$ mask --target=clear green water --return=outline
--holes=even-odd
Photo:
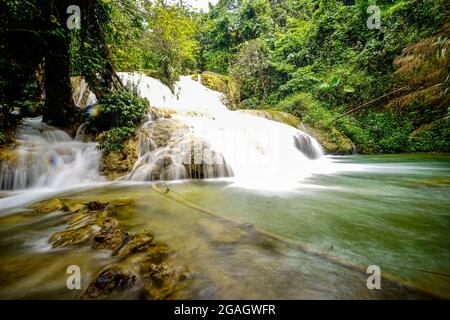
[[[450,298],[450,155],[336,156],[335,161],[349,168],[333,175],[316,175],[303,182],[297,189],[286,192],[262,191],[238,188],[228,181],[193,181],[167,184],[172,194],[181,195],[192,203],[225,219],[213,217],[182,203],[176,202],[154,191],[149,184],[139,185],[114,184],[76,192],[67,192],[57,197],[106,201],[119,198],[133,199],[134,203],[117,211],[117,217],[132,230],[151,229],[159,240],[168,244],[175,252],[174,258],[192,271],[192,283],[177,297],[195,299],[291,299],[314,298],[374,299],[393,298],[427,298],[425,294],[411,290],[382,278],[382,290],[368,290],[365,283],[368,275],[335,263],[326,258],[314,256],[261,234],[257,230],[263,230],[361,266],[378,265],[383,273],[390,274],[401,283],[407,283],[442,297]],[[116,260],[106,251],[93,251],[86,248],[50,249],[46,243],[52,233],[65,227],[66,218],[61,212],[44,217],[24,217],[19,214],[5,216],[0,219],[0,298],[78,298],[81,292],[67,290],[65,268],[71,264],[81,265],[84,287],[100,268]],[[136,298],[138,293],[132,290],[123,294],[118,298]],[[1,277],[14,277],[14,281],[5,281]]]

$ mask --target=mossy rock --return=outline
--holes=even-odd
[[[300,127],[301,122],[300,118],[297,117],[289,113],[281,111],[271,110],[238,110],[238,112],[249,114],[265,118],[269,120],[280,122],[293,127],[298,128]]]
[[[77,229],[71,229],[58,232],[54,234],[50,237],[49,241],[52,245],[53,248],[57,248],[64,247],[81,245],[91,241],[96,233],[95,225],[89,226]]]
[[[304,131],[316,139],[321,145],[326,153],[333,154],[352,154],[355,152],[355,148],[351,140],[346,136],[334,128],[328,129],[324,129],[310,126],[303,124],[303,131]]]
[[[225,97],[225,103],[229,109],[236,109],[240,101],[240,94],[238,86],[235,82],[231,80],[229,76],[223,75],[208,71],[204,71],[206,72],[201,73],[201,83],[209,89],[223,93]],[[190,77],[194,80],[198,81],[199,74],[195,74]]]
[[[17,162],[19,158],[17,152],[13,149],[12,148],[0,147],[0,162],[6,161],[15,163],[16,162]]]
[[[137,140],[134,136],[133,138],[129,139],[123,143],[123,148],[119,151],[103,152],[100,165],[101,174],[105,176],[110,180],[114,180],[127,174],[131,171],[138,157],[137,150]]]
[[[158,300],[173,299],[179,290],[180,291],[187,284],[185,280],[187,280],[188,272],[185,270],[180,271],[164,263],[156,264],[152,263],[146,260],[140,262],[141,274],[143,275],[145,288],[145,298],[152,300]]]
[[[42,213],[59,208],[66,211],[73,209],[77,210],[68,217],[68,224],[65,230],[55,233],[50,237],[49,242],[53,248],[80,246],[88,246],[95,250],[110,250],[111,255],[115,255],[117,259],[113,264],[103,267],[94,277],[81,297],[85,299],[106,299],[123,297],[123,292],[135,286],[142,290],[141,295],[149,299],[164,299],[176,297],[179,292],[190,283],[186,281],[188,273],[185,268],[173,267],[174,259],[168,259],[171,252],[167,245],[154,242],[154,234],[148,231],[143,231],[133,234],[129,234],[125,226],[118,220],[111,217],[116,210],[115,205],[120,206],[130,205],[132,201],[125,199],[112,200],[107,203],[102,203],[98,201],[93,201],[86,203],[80,203],[80,200],[69,200],[54,199],[40,203],[36,206]],[[0,282],[2,279],[2,270],[0,270]]]
[[[115,251],[122,247],[127,240],[129,236],[122,225],[115,219],[107,217],[102,222],[100,231],[97,232],[93,238],[94,243],[92,247],[95,249],[107,249]]]
[[[124,291],[134,286],[137,279],[137,275],[133,272],[129,270],[125,270],[118,266],[110,266],[103,270],[95,276],[82,296],[83,299],[102,299],[106,298],[115,291]]]
[[[127,243],[120,248],[117,252],[116,254],[119,256],[125,256],[129,255],[133,253],[140,252],[144,251],[147,247],[151,246],[154,238],[153,234],[149,232],[141,232],[143,233],[136,234],[130,237]]]
[[[207,236],[209,240],[215,242],[219,244],[232,244],[240,242],[245,236],[245,232],[237,227],[227,225],[223,223],[220,223],[209,218],[200,219],[197,223],[203,233]]]
[[[44,201],[37,204],[32,207],[35,213],[40,214],[46,214],[51,212],[60,211],[65,211],[67,208],[63,201],[59,199],[56,198]]]

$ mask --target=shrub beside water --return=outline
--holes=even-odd
[[[86,122],[90,130],[96,131],[98,133],[103,132],[99,136],[99,149],[107,152],[112,151],[117,151],[121,149],[123,142],[130,138],[134,135],[135,128],[141,123],[143,117],[149,106],[148,100],[142,98],[128,91],[120,91],[116,90],[99,100],[99,114],[94,116],[92,115],[87,115]]]

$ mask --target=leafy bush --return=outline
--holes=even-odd
[[[133,127],[140,123],[144,114],[149,106],[148,101],[128,91],[114,91],[98,101],[101,106],[102,118],[104,118],[105,124],[109,127]]]
[[[102,133],[99,139],[99,144],[98,148],[107,152],[114,151],[120,151],[123,147],[123,142],[131,138],[134,134],[134,128],[124,127],[118,127],[116,128],[112,128]]]
[[[86,123],[91,130],[100,131],[104,131],[100,138],[100,142],[99,149],[107,151],[116,151],[120,149],[123,142],[133,136],[135,127],[140,124],[145,113],[149,106],[148,101],[128,91],[113,91],[108,95],[99,100],[100,114],[95,116],[89,115],[86,118]]]

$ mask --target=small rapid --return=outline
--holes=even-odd
[[[88,143],[73,139],[64,131],[46,124],[42,121],[42,117],[35,118],[25,118],[18,130],[16,137],[16,147],[9,152],[10,158],[0,162],[0,190],[15,190],[47,188],[58,189],[77,186],[89,183],[104,181],[99,172],[99,166],[100,154],[96,147],[96,143]]]

